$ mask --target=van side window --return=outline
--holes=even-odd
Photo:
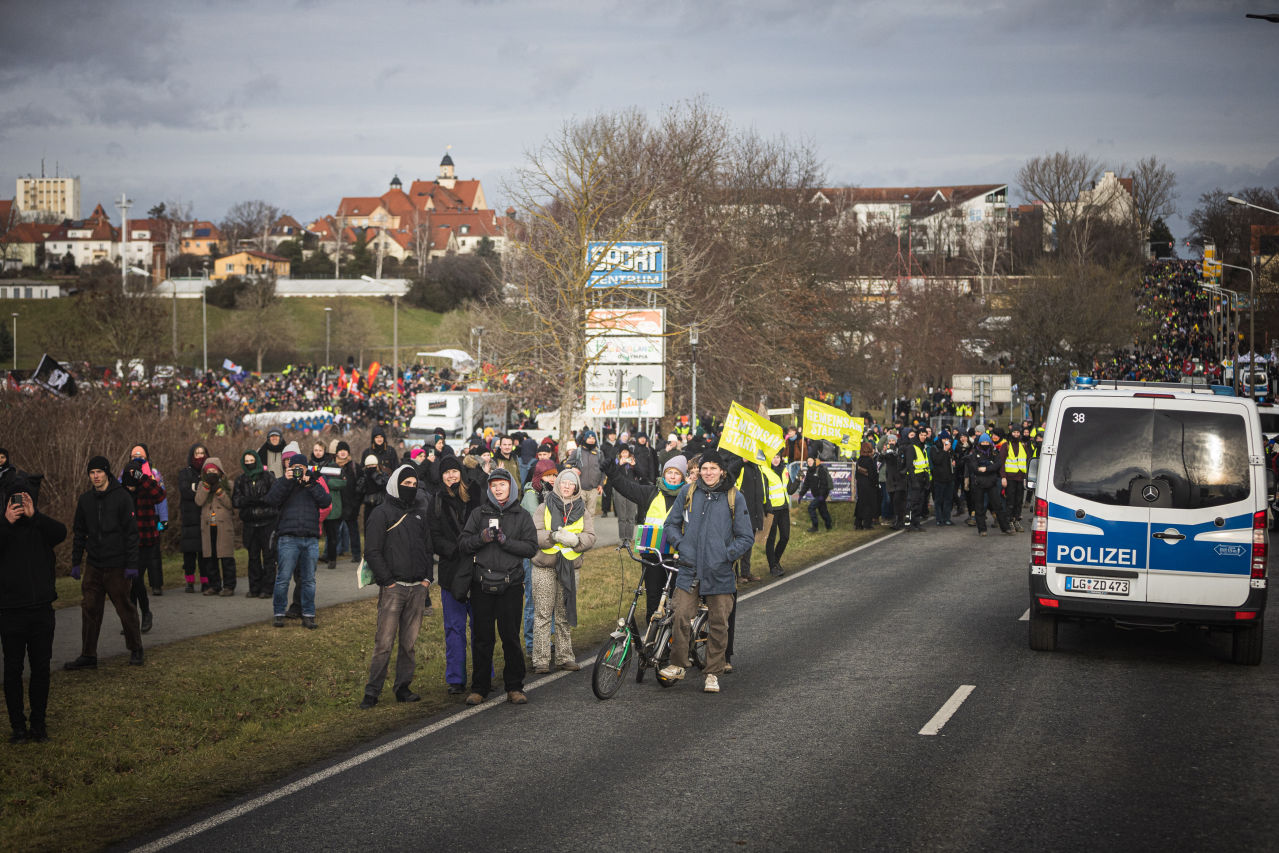
[[[1126,506],[1130,504],[1130,488],[1135,481],[1148,477],[1153,425],[1149,406],[1140,409],[1072,407],[1066,409],[1061,422],[1057,461],[1054,467],[1054,488],[1074,496],[1104,504]]]
[[[1217,412],[1166,410],[1153,411],[1154,439],[1151,456],[1152,477],[1166,479],[1172,487],[1173,508],[1198,509],[1224,505],[1247,499],[1250,493],[1249,452],[1245,422],[1241,416]]]

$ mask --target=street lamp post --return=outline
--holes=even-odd
[[[472,334],[477,338],[477,354],[476,361],[482,379],[483,373],[482,346],[482,338],[484,331],[484,326],[477,326],[472,329]]]
[[[1252,208],[1275,215],[1279,215],[1278,211],[1258,205],[1230,195],[1227,199],[1228,203]]]
[[[207,289],[209,281],[208,264],[207,256],[203,262],[202,285],[201,295],[202,303],[202,322],[203,374],[207,374],[208,370],[207,333]]]
[[[1251,268],[1234,265],[1216,261],[1215,263],[1223,267],[1244,271],[1250,275],[1249,322],[1249,378],[1248,382],[1249,390],[1248,397],[1253,396],[1251,391],[1252,385],[1251,374],[1254,366],[1255,346],[1255,276]]]
[[[689,427],[690,435],[696,434],[697,424],[697,405],[696,401],[697,377],[697,347],[699,343],[699,330],[695,323],[689,328],[689,340],[692,358],[691,369],[691,418]]]
[[[17,370],[17,320],[19,315],[16,311],[12,313],[13,329],[12,339],[13,349],[13,369]]]
[[[326,347],[325,366],[326,368],[331,364],[330,347],[331,315],[332,307],[325,307],[326,331]]]

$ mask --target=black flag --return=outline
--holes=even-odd
[[[58,395],[69,397],[76,394],[76,383],[74,378],[65,367],[45,354],[32,378],[37,384]]]

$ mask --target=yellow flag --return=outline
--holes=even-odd
[[[780,426],[733,401],[718,441],[718,449],[734,453],[747,461],[759,464],[769,464],[773,456],[780,452],[785,444],[784,432]]]
[[[849,455],[855,454],[860,447],[865,425],[864,419],[853,417],[841,410],[809,398],[804,398],[803,435],[810,440],[823,439],[833,442],[842,454]]]

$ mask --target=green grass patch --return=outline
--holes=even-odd
[[[432,594],[437,607],[425,622],[418,642],[415,688],[424,698],[419,704],[396,704],[388,685],[381,704],[371,711],[357,710],[372,653],[376,600],[350,602],[320,611],[318,632],[302,630],[294,620],[284,630],[262,623],[148,649],[145,667],[128,667],[124,656],[101,661],[97,671],[53,672],[49,714],[50,743],[0,747],[0,851],[73,851],[94,849],[176,820],[191,811],[246,792],[371,739],[413,725],[461,702],[445,693],[442,619],[438,594]],[[638,582],[639,566],[609,547],[586,554],[574,647],[580,659],[604,638]],[[797,510],[785,564],[796,570],[880,536],[880,531],[853,531],[851,505],[836,505],[836,530],[808,535],[804,510]],[[78,582],[59,581],[64,605],[79,601]],[[166,560],[166,586],[181,584],[180,560]],[[589,667],[585,667],[574,688],[589,692]],[[754,566],[765,566],[762,548],[757,548]],[[110,614],[102,630],[115,630]]]

